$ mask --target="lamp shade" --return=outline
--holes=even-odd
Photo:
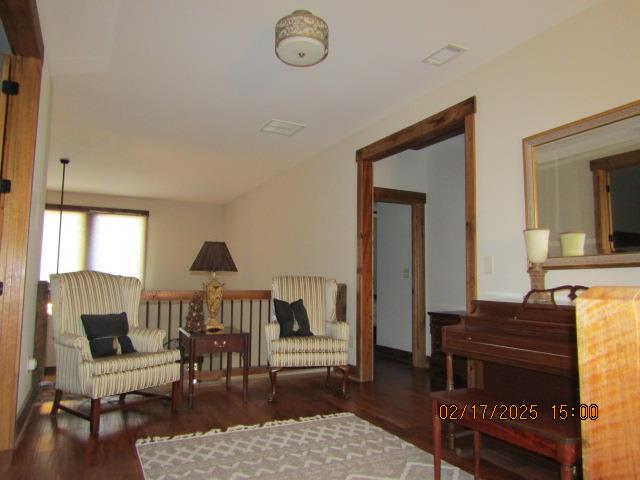
[[[225,242],[218,242],[206,241],[201,248],[189,271],[226,272],[237,272],[237,269]]]
[[[282,18],[277,22],[275,30],[275,51],[278,58],[285,63],[292,66],[311,66],[320,62],[328,55],[328,26],[324,20],[305,10],[297,10]]]
[[[524,231],[524,233],[528,260],[532,263],[542,263],[547,259],[548,253],[548,244],[550,231],[547,229],[528,229]]]

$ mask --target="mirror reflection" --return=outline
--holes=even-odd
[[[550,229],[549,256],[554,257],[576,255],[597,255],[640,251],[640,114],[535,146],[534,156],[535,191],[537,198],[538,227]]]

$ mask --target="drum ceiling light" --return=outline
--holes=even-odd
[[[277,22],[275,30],[275,53],[280,60],[289,65],[298,67],[315,65],[325,59],[328,53],[328,25],[324,20],[305,10],[297,10],[282,18]]]

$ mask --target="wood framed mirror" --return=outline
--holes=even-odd
[[[602,113],[525,138],[523,142],[527,228],[545,228],[550,230],[549,257],[543,265],[543,269],[591,268],[633,266],[640,265],[640,100]],[[577,252],[562,247],[559,236],[564,233],[577,233],[583,243]],[[567,234],[562,241],[572,236]]]

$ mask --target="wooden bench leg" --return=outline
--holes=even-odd
[[[475,430],[473,432],[473,440],[474,462],[474,480],[480,480],[480,432]]]
[[[434,480],[441,480],[441,455],[442,447],[441,442],[442,424],[438,409],[439,406],[437,400],[432,400],[432,413],[433,429],[434,461]]]

